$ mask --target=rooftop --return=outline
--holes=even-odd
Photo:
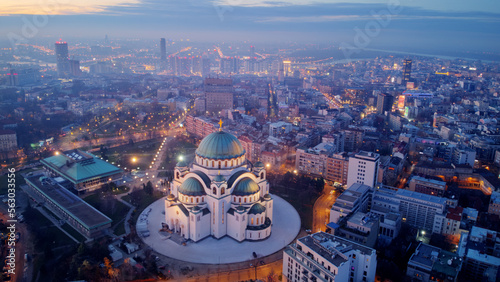
[[[93,178],[111,176],[122,172],[121,169],[100,159],[93,155],[79,150],[70,150],[54,156],[41,160],[42,164],[46,165],[59,173],[69,180],[74,183],[79,183]]]
[[[334,265],[338,266],[347,261],[348,261],[347,252],[354,249],[359,251],[363,254],[372,254],[375,250],[357,243],[323,232],[319,232],[302,238],[301,237],[298,241],[303,244],[310,248],[318,254],[329,261]]]
[[[49,180],[42,174],[39,174],[26,178],[26,181],[30,183],[32,187],[34,186],[41,193],[51,200],[55,204],[70,215],[76,220],[88,229],[96,228],[111,222],[111,219],[106,216],[90,205],[63,187]]]
[[[426,182],[438,185],[442,185],[446,186],[446,182],[433,179],[431,179],[419,176],[413,176],[411,180],[412,181],[419,181]]]
[[[415,252],[411,257],[409,263],[418,264],[424,266],[430,270],[431,269],[439,273],[443,273],[447,276],[456,277],[461,268],[462,262],[457,254],[441,250],[441,249],[424,243],[420,243]]]
[[[426,201],[442,205],[446,205],[446,200],[448,199],[435,196],[425,194],[411,191],[402,189],[398,189],[396,193],[397,198],[398,197],[405,197],[412,198],[417,200]]]
[[[372,161],[377,159],[381,156],[379,154],[371,152],[363,151],[361,151],[356,154],[355,155],[356,158],[366,159]]]

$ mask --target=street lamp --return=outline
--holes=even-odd
[[[137,158],[136,157],[132,157],[132,160],[131,158],[132,163],[136,163],[137,162]]]

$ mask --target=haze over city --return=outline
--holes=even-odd
[[[499,1],[319,0],[189,0],[185,1],[135,0],[23,0],[0,2],[0,270],[0,281],[179,281],[242,282],[309,281],[346,282],[479,281],[496,282],[500,280],[500,10]]]

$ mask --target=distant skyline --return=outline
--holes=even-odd
[[[286,41],[343,44],[356,47],[408,50],[438,50],[486,52],[498,52],[500,48],[500,2],[492,0],[474,2],[461,0],[421,1],[378,1],[358,0],[347,3],[343,1],[307,0],[274,1],[260,0],[218,0],[214,1],[186,0],[97,0],[83,1],[21,0],[14,2],[0,2],[0,32],[2,41],[13,41],[12,37],[25,39],[74,37],[87,38],[103,38],[106,33],[112,38],[155,38],[190,39],[196,41],[233,41],[268,42],[273,43]]]

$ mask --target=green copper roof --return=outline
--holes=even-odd
[[[260,189],[257,183],[251,179],[247,177],[245,177],[237,183],[232,194],[238,196],[244,196],[251,195],[257,193]]]
[[[265,212],[266,208],[262,205],[259,203],[257,203],[253,205],[250,209],[248,213],[251,214],[259,214]]]
[[[226,180],[224,176],[219,174],[220,175],[216,175],[214,178],[214,181],[217,182],[222,182]]]
[[[203,187],[201,183],[195,178],[187,178],[181,185],[178,190],[178,192],[188,196],[200,196],[205,194],[204,188]]]
[[[261,162],[259,161],[255,163],[254,167],[264,167],[264,164]]]
[[[211,159],[229,159],[239,157],[246,153],[245,151],[237,138],[231,134],[227,133],[223,131],[218,131],[207,136],[202,140],[196,152],[199,156]]]
[[[86,159],[81,161],[77,161],[63,154],[58,155],[46,158],[40,162],[56,171],[69,180],[74,183],[79,183],[97,177],[101,177],[110,176],[122,172],[121,169],[94,156],[87,153]]]
[[[237,178],[246,173],[248,173],[248,172],[244,170],[241,170],[236,172],[232,175],[231,175],[227,182],[228,187],[230,187],[231,188],[234,183],[237,179]]]

